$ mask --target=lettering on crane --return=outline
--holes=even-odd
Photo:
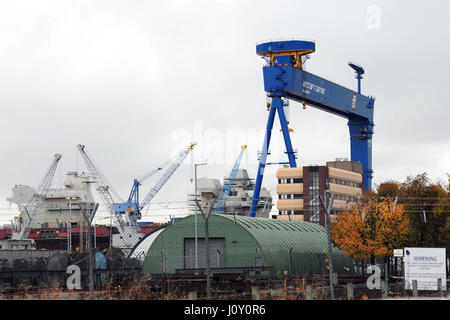
[[[325,88],[319,86],[312,83],[308,82],[304,80],[303,83],[302,88],[303,86],[303,92],[307,94],[310,94],[312,90],[313,91],[320,94],[324,95],[326,90],[325,89]]]

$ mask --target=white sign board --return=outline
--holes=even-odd
[[[403,257],[403,249],[394,249],[394,257]]]
[[[446,248],[405,248],[405,254],[404,258],[405,268],[405,289],[412,289],[412,281],[417,279],[417,284],[418,290],[438,290],[437,281],[441,278],[442,290],[446,290]]]

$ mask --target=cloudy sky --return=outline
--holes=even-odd
[[[357,87],[353,72],[347,65],[348,60],[364,65],[366,72],[362,85],[363,94],[375,96],[375,133],[373,139],[374,184],[389,179],[403,180],[406,176],[426,172],[434,179],[445,179],[450,170],[450,96],[448,76],[450,69],[450,3],[446,1],[302,1],[298,0],[258,1],[198,0],[130,1],[6,1],[0,1],[0,192],[3,217],[8,212],[6,198],[15,184],[37,185],[48,167],[54,153],[63,153],[63,158],[54,180],[56,186],[60,186],[65,172],[72,169],[83,170],[83,164],[75,148],[76,144],[85,144],[89,152],[118,193],[126,199],[133,178],[149,171],[173,156],[191,141],[200,143],[154,200],[155,204],[167,201],[184,201],[191,185],[192,162],[208,161],[209,165],[199,167],[199,175],[222,178],[230,169],[243,143],[249,145],[242,164],[254,178],[257,168],[257,150],[261,148],[267,115],[263,88],[262,61],[255,53],[255,44],[263,40],[296,37],[316,40],[316,51],[307,62],[306,70],[353,89]],[[299,104],[291,103],[289,114],[294,148],[298,149],[300,165],[323,164],[327,161],[351,156],[346,120],[309,107],[303,110]],[[271,161],[284,160],[282,138],[276,121],[271,147]],[[270,167],[262,185],[275,192],[275,167]],[[157,180],[154,176],[143,186],[148,188]]]

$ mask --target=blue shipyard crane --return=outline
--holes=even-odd
[[[269,113],[264,141],[258,169],[250,212],[249,216],[254,217],[257,209],[264,171],[271,137],[271,133],[276,113],[278,113],[290,167],[297,167],[296,160],[290,137],[288,126],[283,108],[287,104],[288,99],[299,102],[305,106],[306,104],[338,116],[348,119],[348,125],[350,134],[351,160],[360,162],[363,168],[364,190],[370,190],[372,182],[372,144],[374,103],[375,99],[371,97],[365,96],[360,93],[360,81],[365,69],[353,64],[348,64],[357,72],[358,86],[358,92],[353,91],[328,80],[307,72],[303,70],[303,58],[307,58],[309,54],[315,52],[315,42],[302,40],[289,40],[287,41],[272,41],[261,43],[256,46],[256,53],[266,59],[269,65],[263,66],[264,88],[272,102],[267,104]]]
[[[131,190],[127,201],[128,202],[125,203],[130,205],[126,208],[138,208],[139,200],[139,190],[144,180],[152,176],[161,170],[162,170],[165,165],[166,164],[163,164],[150,172],[147,174],[139,178],[135,178],[133,182],[133,185]],[[116,203],[115,206],[117,205]]]
[[[222,213],[225,203],[228,197],[235,179],[240,165],[241,160],[243,156],[244,152],[247,147],[247,145],[242,145],[241,147],[241,151],[238,157],[235,162],[233,167],[228,177],[225,182],[223,187],[219,195],[217,203],[215,208],[214,209],[214,214],[218,214]]]
[[[24,205],[19,205],[20,210],[21,214],[19,219],[19,223],[17,227],[12,234],[12,239],[26,239],[31,231],[32,225],[34,220],[40,211],[42,207],[44,201],[50,188],[54,175],[59,162],[62,156],[61,154],[55,154],[52,162],[44,177],[41,181],[36,191],[30,200]]]
[[[113,211],[119,214],[126,214],[129,218],[131,224],[135,225],[137,220],[141,219],[141,213],[143,208],[148,205],[153,198],[170,178],[197,143],[190,143],[188,147],[181,152],[178,155],[154,186],[150,190],[142,202],[143,203],[139,203],[139,186],[142,179],[135,179],[127,202],[118,203],[114,203],[112,207]],[[157,168],[143,178],[146,178],[162,169],[163,166]]]

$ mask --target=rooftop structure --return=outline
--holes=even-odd
[[[93,202],[94,199],[88,184],[84,182],[89,181],[89,177],[83,174],[79,174],[75,171],[68,171],[63,182],[63,188],[50,188],[41,208],[32,223],[31,228],[57,228],[61,227],[66,223],[79,223],[82,217],[78,202],[83,201]],[[27,203],[35,193],[35,189],[29,186],[23,185],[16,185],[12,190],[12,196],[6,199],[8,202],[16,204],[18,207]],[[15,219],[21,219],[18,215]]]
[[[253,179],[250,178],[246,169],[238,169],[224,206],[222,213],[225,214],[233,214],[249,216],[248,215],[252,201],[254,186]],[[198,178],[197,183],[198,195],[199,201],[205,201],[213,199],[218,199],[222,188],[222,185],[219,179],[209,178]],[[260,199],[256,216],[259,217],[269,217],[272,207],[272,197],[270,193],[267,189],[263,188],[261,191]],[[194,203],[194,192],[188,195],[189,207],[189,213],[193,214],[195,210]]]

